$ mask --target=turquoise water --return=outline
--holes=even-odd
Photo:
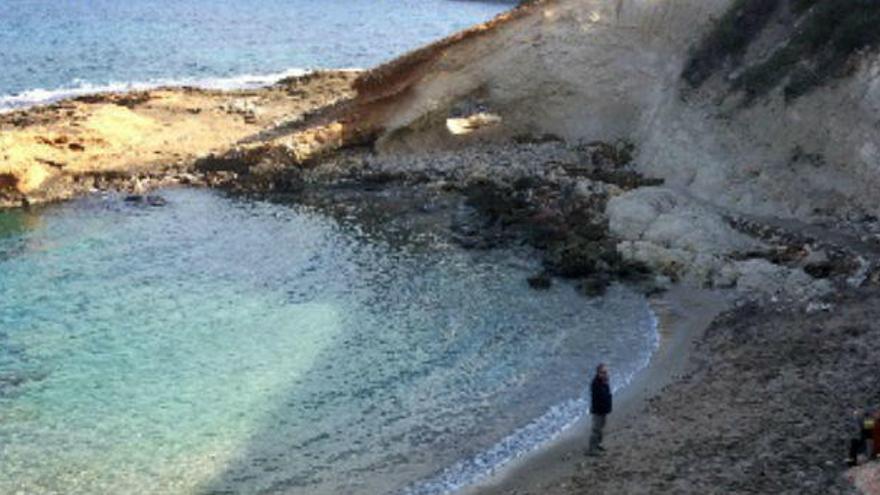
[[[395,245],[305,207],[230,198],[211,191],[179,189],[162,192],[170,204],[161,208],[129,204],[114,196],[92,197],[38,210],[0,212],[0,493],[57,494],[222,493],[441,493],[475,480],[494,467],[548,439],[584,412],[588,372],[600,358],[611,363],[618,386],[646,362],[657,341],[652,316],[643,298],[617,287],[604,299],[588,301],[565,283],[545,292],[530,291],[524,279],[537,268],[531,258],[504,250],[476,253],[426,241]]]
[[[301,69],[371,67],[401,53],[491,17],[511,6],[513,2],[493,2],[438,0],[264,0],[257,2],[238,0],[88,0],[68,1],[46,0],[2,0],[0,10],[0,111],[63,97],[106,89],[121,89],[162,84],[185,84],[223,88],[264,84]]]

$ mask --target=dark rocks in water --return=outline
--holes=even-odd
[[[488,180],[480,180],[467,185],[464,191],[468,204],[487,216],[493,222],[506,217],[510,217],[516,209],[526,206],[525,204],[516,200],[512,191],[505,186]]]
[[[268,194],[320,208],[349,222],[354,217],[365,224],[395,222],[403,232],[415,225],[430,225],[432,237],[442,237],[466,249],[486,250],[498,248],[528,246],[541,253],[545,273],[527,278],[530,287],[541,290],[551,285],[553,276],[582,280],[583,292],[592,295],[602,293],[611,281],[620,280],[653,291],[653,275],[647,267],[626,262],[617,251],[617,241],[610,232],[606,210],[609,199],[616,191],[658,183],[637,173],[632,166],[633,146],[624,140],[613,143],[593,143],[575,148],[564,145],[528,145],[467,152],[465,158],[456,154],[409,158],[403,161],[377,156],[370,148],[359,148],[294,166],[279,155],[244,151],[222,157],[209,157],[196,164],[196,171],[233,174],[234,181],[228,185],[234,192]],[[480,167],[473,167],[467,153],[473,154]],[[349,206],[354,203],[362,205],[353,211]]]
[[[407,175],[401,172],[394,172],[380,171],[378,172],[363,174],[359,177],[360,182],[368,186],[380,186],[396,182],[404,182],[408,177]]]
[[[167,200],[160,196],[156,195],[145,195],[132,194],[134,195],[129,195],[124,198],[125,202],[136,204],[145,204],[154,207],[162,207],[167,205]]]
[[[521,227],[524,231],[525,237],[533,246],[544,249],[555,243],[565,240],[569,235],[570,228],[567,224],[561,212],[548,208],[542,208],[522,221]]]
[[[579,292],[588,297],[599,297],[604,295],[611,282],[611,277],[606,273],[602,272],[593,275],[582,280],[578,285]]]
[[[529,285],[532,289],[540,290],[544,290],[549,289],[552,285],[552,279],[548,274],[544,273],[539,273],[528,278],[527,281]]]
[[[828,279],[834,272],[834,266],[829,262],[817,262],[813,263],[809,263],[804,266],[804,271],[812,277],[819,279]]]
[[[652,273],[650,268],[645,264],[641,262],[629,260],[621,260],[616,267],[616,275],[622,279],[627,281],[640,282],[650,279]]]
[[[14,370],[0,373],[0,398],[9,398],[18,395],[22,392],[22,388],[30,383],[39,382],[46,379],[50,373],[42,370],[34,369],[26,370]]]
[[[611,241],[588,241],[580,239],[573,239],[566,242],[557,244],[548,249],[545,258],[545,265],[550,272],[566,278],[575,278],[591,276],[599,272],[608,272],[621,261],[615,243]]]
[[[452,239],[461,247],[465,249],[486,250],[502,247],[506,244],[506,238],[495,229],[490,229],[485,232],[476,233],[469,235],[453,232]]]
[[[474,249],[495,247],[510,242],[523,242],[542,251],[545,274],[529,277],[528,282],[532,288],[543,289],[549,286],[550,276],[582,280],[581,291],[591,297],[601,295],[613,279],[645,285],[645,291],[655,292],[656,288],[648,284],[651,273],[647,266],[625,261],[617,251],[617,242],[611,237],[605,210],[608,198],[607,192],[598,187],[596,194],[585,194],[571,183],[550,183],[545,176],[525,176],[511,179],[484,178],[469,183],[462,189],[470,214],[453,222],[452,228],[460,245]],[[618,161],[615,166],[625,166],[626,159],[615,157]],[[625,170],[615,170],[619,174],[626,174]]]
[[[147,204],[154,207],[161,207],[167,205],[167,200],[160,196],[154,195],[148,195],[146,199]]]

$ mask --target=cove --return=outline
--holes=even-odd
[[[658,341],[652,315],[643,297],[617,286],[601,299],[586,299],[563,282],[546,291],[532,291],[525,282],[539,261],[517,250],[468,251],[443,242],[402,240],[305,206],[237,198],[202,189],[164,190],[165,207],[127,203],[116,195],[96,196],[39,209],[0,212],[0,456],[0,493],[442,493],[559,432],[555,430],[582,414],[589,372],[598,360],[610,362],[618,385],[645,365]]]

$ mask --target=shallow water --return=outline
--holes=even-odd
[[[548,439],[583,412],[588,372],[600,358],[611,363],[618,386],[646,362],[658,339],[645,299],[618,287],[601,300],[588,301],[564,283],[544,292],[530,291],[524,279],[537,268],[532,260],[510,251],[468,252],[433,242],[393,244],[304,207],[230,198],[208,190],[165,190],[170,205],[160,208],[128,204],[114,196],[88,198],[39,210],[0,212],[0,493],[369,493],[439,493],[471,481],[506,460]]]
[[[184,2],[164,0],[94,0],[78,2],[45,0],[2,0],[0,8],[0,110],[103,89],[121,89],[162,84],[184,84],[224,88],[271,82],[294,69],[371,67],[394,56],[491,17],[511,6],[513,2],[493,2],[438,0],[265,0],[256,3],[239,0],[188,0]]]

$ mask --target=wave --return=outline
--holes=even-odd
[[[104,84],[96,84],[91,82],[76,80],[68,87],[53,89],[36,88],[12,94],[0,95],[0,113],[55,102],[63,99],[93,94],[153,89],[159,87],[175,87],[186,86],[219,90],[250,89],[272,85],[283,78],[305,75],[313,70],[296,68],[274,73],[264,74],[247,74],[228,77],[186,78],[162,78],[139,82],[112,82]]]
[[[590,405],[586,393],[579,398],[570,400],[554,406],[541,416],[505,437],[489,449],[468,459],[459,462],[443,470],[431,478],[412,485],[403,490],[399,495],[448,495],[485,480],[513,461],[555,440],[582,418]],[[654,352],[659,345],[658,318],[651,312],[648,323],[654,337],[651,351],[633,372],[619,378],[618,385],[613,387],[615,392],[628,385],[637,373],[647,367]]]

